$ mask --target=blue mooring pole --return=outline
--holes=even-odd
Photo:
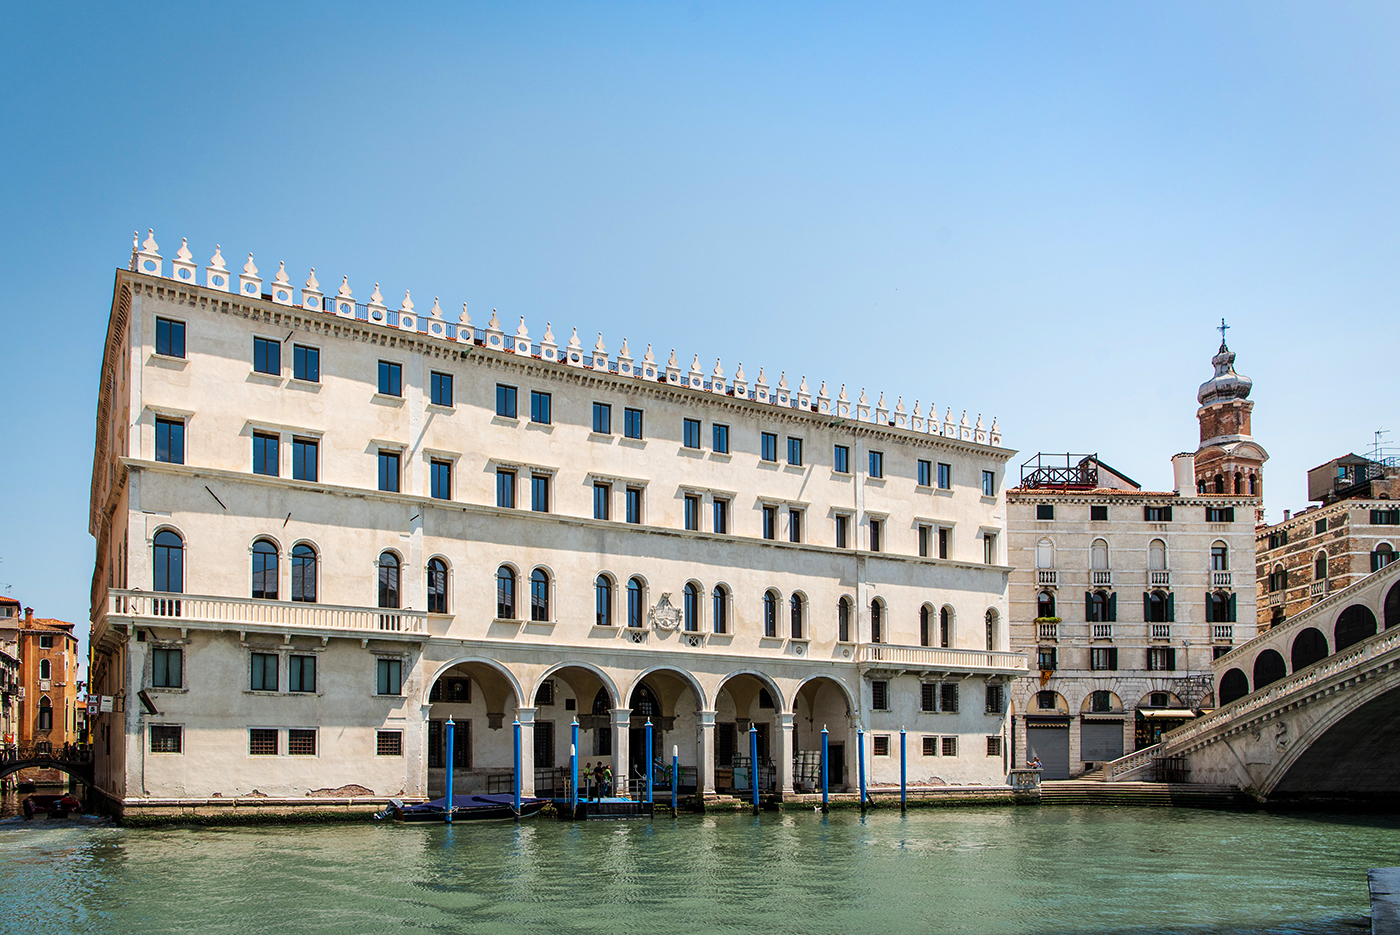
[[[821,771],[822,797],[822,812],[828,811],[829,797],[828,783],[829,773],[828,763],[829,751],[829,733],[826,725],[824,725],[822,732]]]
[[[858,731],[858,764],[859,784],[860,804],[863,812],[866,806],[866,790],[864,730],[861,727]]]
[[[750,781],[752,793],[752,803],[755,815],[759,812],[760,804],[758,782],[758,747],[756,726],[751,723],[749,734],[750,738],[750,750],[751,756]]]
[[[645,801],[649,804],[654,804],[654,790],[653,783],[654,775],[653,752],[653,727],[649,716],[645,725],[645,747],[646,769]]]
[[[446,763],[446,806],[444,819],[446,823],[451,823],[452,819],[453,797],[453,788],[455,725],[450,715],[445,725],[446,735],[445,741]]]
[[[901,727],[900,735],[901,785],[901,811],[905,810],[907,803],[907,772],[906,767],[907,763],[906,750],[906,733],[904,727]]]
[[[517,717],[513,722],[514,748],[514,809],[518,820],[522,805],[522,781],[521,724]]]
[[[678,796],[679,776],[678,753],[678,745],[673,745],[673,756],[671,784],[671,793],[673,818],[678,814]]]
[[[577,788],[578,782],[578,756],[579,724],[576,717],[573,720],[571,730],[572,734],[571,741],[571,808],[570,817],[575,819],[577,812],[578,792]]]

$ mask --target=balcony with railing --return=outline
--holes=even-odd
[[[1171,625],[1168,623],[1149,623],[1151,638],[1155,640],[1169,640],[1171,637]]]
[[[1057,570],[1051,569],[1036,569],[1037,586],[1057,586],[1058,582],[1058,574]]]
[[[1212,631],[1213,640],[1219,642],[1232,642],[1233,636],[1233,626],[1230,624],[1212,624]]]
[[[1170,587],[1170,570],[1149,570],[1147,573],[1149,587]]]
[[[1232,572],[1228,571],[1212,570],[1211,577],[1212,587],[1232,587]]]
[[[1113,635],[1113,623],[1092,623],[1092,639],[1112,639]]]
[[[1107,569],[1094,569],[1089,572],[1091,587],[1112,586],[1112,571]]]
[[[350,631],[357,635],[385,638],[428,635],[427,613],[419,611],[262,600],[112,589],[107,592],[106,622],[133,622],[156,626],[315,631]]]
[[[858,661],[873,668],[904,670],[937,671],[1023,675],[1029,671],[1026,655],[1020,653],[893,645],[880,643],[861,644]]]
[[[1038,626],[1039,640],[1058,640],[1058,628],[1059,624],[1054,622],[1040,622]]]
[[[1325,595],[1327,582],[1324,580],[1312,581],[1309,586],[1309,596],[1314,599],[1319,599]]]

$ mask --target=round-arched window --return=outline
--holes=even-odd
[[[255,599],[276,600],[278,596],[279,562],[277,547],[269,540],[261,539],[254,542],[252,549],[252,584],[251,597]]]
[[[400,564],[398,556],[394,552],[386,551],[380,554],[378,565],[378,604],[379,608],[395,609],[400,607]]]
[[[507,565],[503,565],[498,568],[496,579],[497,583],[497,619],[506,620],[516,620],[516,575],[514,569]]]
[[[628,581],[627,592],[628,605],[627,610],[627,627],[637,629],[643,628],[644,624],[645,600],[645,584],[639,577],[633,577]]]
[[[544,569],[536,568],[531,574],[531,621],[538,622],[545,622],[549,620],[549,575]]]
[[[183,593],[183,542],[178,534],[170,530],[162,530],[155,535],[153,543],[153,590],[172,593]]]
[[[793,594],[790,598],[790,615],[791,635],[792,639],[802,639],[805,634],[805,602],[801,594]]]
[[[764,637],[777,637],[777,620],[779,597],[776,591],[770,590],[765,592],[763,599]]]
[[[317,598],[316,573],[317,554],[312,546],[302,543],[292,547],[292,590],[291,599],[295,602],[315,602]]]
[[[699,587],[692,582],[686,584],[683,590],[683,627],[686,632],[699,632]]]
[[[429,561],[427,568],[427,609],[429,613],[446,614],[448,610],[447,594],[448,590],[448,568],[446,563],[443,559],[435,557]]]
[[[607,575],[600,574],[595,580],[595,620],[597,626],[613,626],[613,582]]]
[[[712,591],[712,620],[713,632],[717,634],[724,634],[728,632],[727,624],[729,591],[722,585],[717,585]]]

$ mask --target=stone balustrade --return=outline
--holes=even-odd
[[[869,643],[860,645],[859,662],[875,667],[886,667],[904,670],[989,672],[1023,675],[1029,671],[1026,657],[1022,653],[894,645],[881,643]]]
[[[424,636],[428,635],[427,614],[420,611],[347,606],[113,589],[108,591],[105,617],[108,623],[124,619],[149,625],[177,627],[217,627],[221,629],[238,629],[320,631],[349,631],[378,638],[393,638],[403,636]]]

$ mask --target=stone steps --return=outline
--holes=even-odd
[[[1181,783],[1130,782],[1112,783],[1083,779],[1075,780],[1042,782],[1040,789],[1040,803],[1047,805],[1100,805],[1167,806],[1213,808],[1230,808],[1253,807],[1255,802],[1235,786]]]

